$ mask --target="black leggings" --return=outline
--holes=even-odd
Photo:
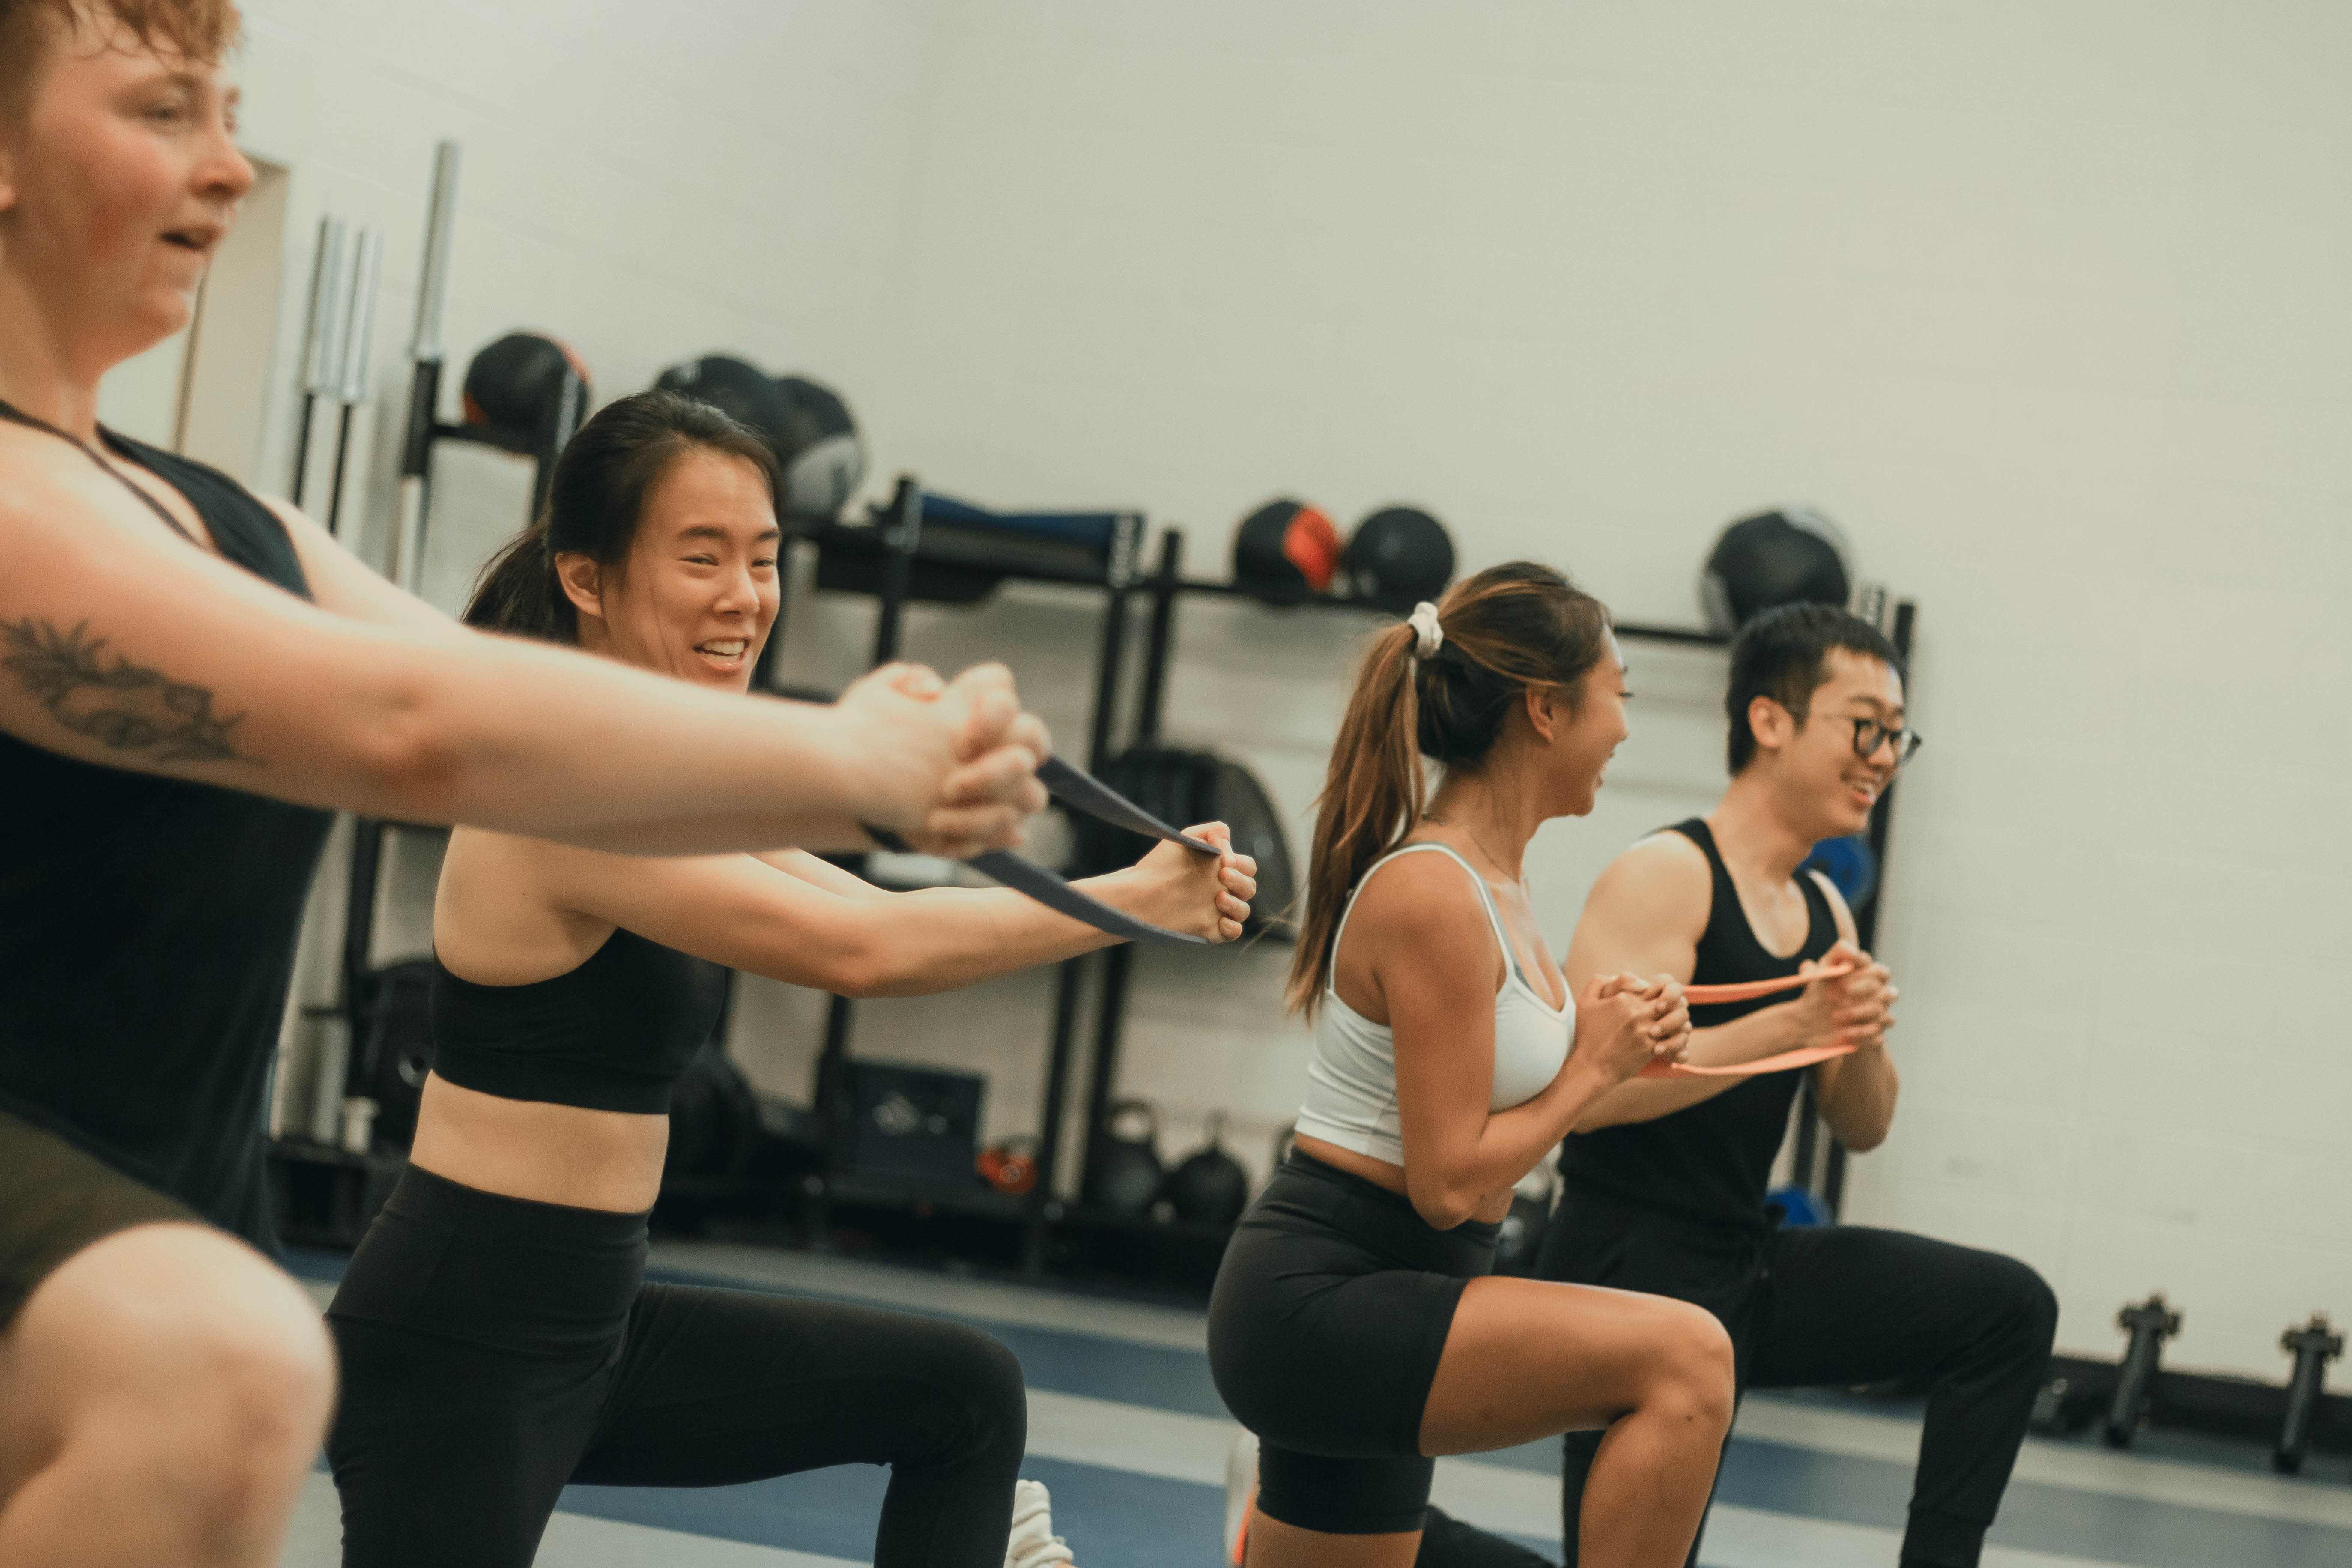
[[[342,1502],[345,1568],[529,1568],[559,1493],[567,1483],[675,1487],[726,1485],[847,1463],[887,1465],[893,1469],[875,1543],[875,1568],[1001,1568],[1026,1429],[1020,1367],[1008,1349],[981,1331],[928,1319],[741,1291],[644,1284],[645,1216],[532,1203],[474,1190],[411,1166],[360,1247],[328,1313],[341,1358],[344,1394],[327,1449]]]
[[[1423,1414],[1464,1285],[1490,1271],[1498,1226],[1472,1221],[1443,1232],[1423,1222],[1408,1199],[1294,1151],[1237,1227],[1223,1258],[1207,1322],[1211,1369],[1222,1398],[1239,1421],[1261,1437],[1259,1508],[1267,1517],[1304,1529],[1331,1533],[1388,1533],[1421,1530],[1434,1466],[1418,1446]]]
[[[2056,1320],[2055,1297],[2033,1269],[2012,1258],[1904,1233],[1852,1226],[1727,1233],[1569,1188],[1546,1239],[1538,1271],[1544,1278],[1667,1295],[1708,1308],[1726,1324],[1735,1344],[1738,1389],[1858,1384],[1901,1377],[1926,1380],[1931,1385],[1901,1563],[1907,1568],[1973,1568],[2003,1493],[2048,1362]],[[1574,1568],[1584,1481],[1602,1433],[1567,1435],[1563,1503],[1566,1563]]]

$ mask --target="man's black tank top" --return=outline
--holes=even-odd
[[[1806,1068],[1748,1077],[1705,1101],[1653,1121],[1612,1126],[1567,1138],[1559,1163],[1570,1202],[1579,1188],[1626,1204],[1664,1210],[1686,1218],[1754,1230],[1767,1223],[1764,1205],[1770,1168],[1785,1134],[1790,1107]],[[1797,877],[1810,917],[1805,940],[1794,956],[1780,959],[1767,951],[1754,934],[1708,826],[1696,817],[1672,827],[1701,848],[1711,868],[1712,900],[1708,921],[1696,947],[1692,984],[1739,983],[1794,974],[1805,960],[1821,958],[1834,943],[1839,931],[1826,895],[1810,873]],[[1795,993],[1691,1009],[1694,1028],[1713,1027],[1796,997]]]
[[[332,815],[205,784],[92,765],[0,733],[0,1109],[46,1127],[268,1250],[276,1250],[265,1176],[265,1094],[285,1009],[299,921]],[[191,502],[226,560],[304,599],[310,592],[291,541],[279,520],[235,481],[204,465],[107,433],[109,448],[162,478]],[[98,605],[91,634],[110,632]],[[0,403],[0,417],[36,424]]]
[[[639,1114],[667,1114],[673,1085],[716,1027],[725,1005],[728,973],[722,966],[657,944],[629,931],[618,929],[580,966],[544,981],[515,985],[487,985],[455,975],[435,955],[429,1004],[435,1044],[434,1071],[455,1085],[503,1098]]]

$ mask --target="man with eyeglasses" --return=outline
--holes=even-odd
[[[1863,831],[1874,804],[1920,742],[1906,723],[1901,659],[1879,629],[1837,608],[1801,604],[1755,617],[1733,642],[1727,698],[1730,784],[1712,813],[1656,834],[1623,852],[1595,881],[1563,964],[1571,987],[1602,973],[1671,973],[1697,984],[1794,976],[1808,963],[1826,973],[1801,988],[1737,1004],[1693,1007],[1689,1062],[1723,1068],[1813,1046],[1853,1047],[1817,1065],[1741,1077],[1701,1076],[1631,1080],[1598,1102],[1561,1148],[1561,1198],[1538,1267],[1543,1278],[1666,1295],[1708,1307],[1732,1333],[1739,1390],[1906,1381],[1928,1389],[1924,1434],[1901,1557],[1905,1568],[1973,1568],[2005,1488],[2048,1362],[2057,1310],[2051,1290],[2032,1268],[2011,1258],[1908,1234],[1854,1226],[1779,1228],[1767,1182],[1806,1071],[1821,1114],[1847,1150],[1864,1152],[1885,1140],[1897,1100],[1898,1078],[1885,1046],[1898,994],[1885,967],[1859,951],[1852,913],[1832,884],[1801,865],[1817,842]],[[1420,1563],[1454,1568],[1525,1559],[1517,1548],[1433,1516]],[[1563,1501],[1566,1563],[1574,1568],[1583,1481],[1604,1432],[1567,1435]]]

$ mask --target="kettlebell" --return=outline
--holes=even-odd
[[[1231,1226],[1241,1215],[1248,1202],[1249,1181],[1244,1167],[1222,1148],[1221,1139],[1226,1124],[1226,1112],[1217,1110],[1207,1118],[1207,1143],[1182,1160],[1168,1177],[1167,1193],[1180,1219],[1216,1226]]]
[[[1119,1215],[1137,1217],[1147,1215],[1160,1194],[1165,1172],[1155,1144],[1161,1122],[1158,1108],[1147,1100],[1125,1100],[1115,1103],[1108,1110],[1096,1142],[1083,1188],[1087,1203]],[[1130,1131],[1120,1131],[1124,1121]]]

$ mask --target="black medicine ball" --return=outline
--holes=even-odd
[[[761,436],[782,458],[782,443],[791,411],[782,394],[765,374],[748,362],[731,355],[713,354],[674,365],[661,373],[655,384],[657,389],[674,391],[709,404]]]
[[[1442,522],[1425,510],[1407,506],[1391,506],[1373,511],[1360,522],[1348,542],[1344,560],[1347,576],[1353,597],[1402,613],[1422,600],[1434,600],[1450,583],[1455,564],[1452,541]]]
[[[1269,500],[1244,518],[1236,530],[1233,551],[1234,583],[1255,598],[1277,605],[1296,605],[1328,589],[1337,568],[1340,551],[1338,531],[1327,513],[1292,499]]]
[[[587,372],[576,354],[561,341],[541,334],[519,331],[506,334],[480,350],[468,363],[463,385],[463,405],[466,421],[476,427],[510,437],[533,437],[551,427],[569,375],[577,375],[582,384],[581,406],[589,404]]]
[[[1811,508],[1792,507],[1749,516],[1727,525],[1706,558],[1699,584],[1700,605],[1709,629],[1727,637],[1762,610],[1806,601],[1844,607],[1853,596],[1850,556],[1843,534],[1829,518]]]
[[[786,510],[794,515],[831,519],[836,516],[864,481],[866,454],[853,416],[844,399],[831,388],[800,376],[783,376],[774,383],[785,407],[777,445],[784,467]]]

